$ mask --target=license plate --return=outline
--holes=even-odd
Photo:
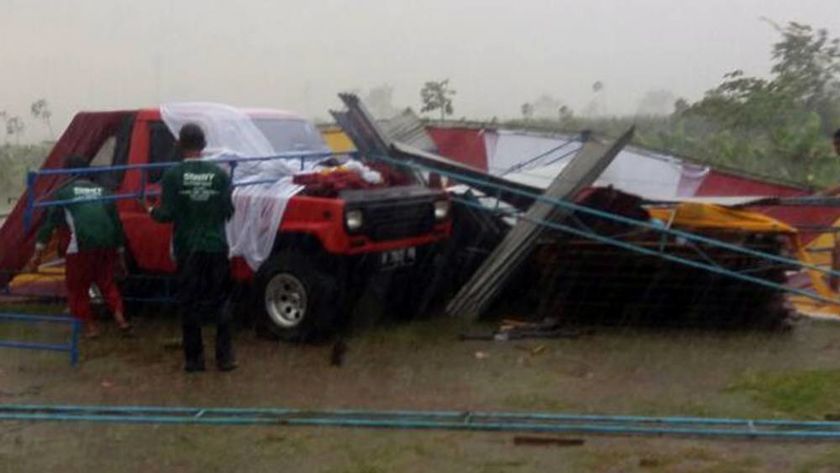
[[[409,247],[400,249],[387,251],[380,254],[380,268],[383,270],[387,270],[411,266],[415,264],[417,251],[415,247]]]

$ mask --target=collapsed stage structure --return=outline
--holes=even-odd
[[[588,133],[531,144],[532,155],[519,155],[518,163],[497,159],[517,146],[504,145],[497,130],[495,140],[479,135],[455,145],[454,136],[426,126],[431,142],[451,150],[453,159],[408,146],[373,125],[374,120],[356,98],[344,96],[349,112],[339,122],[363,155],[378,155],[384,160],[448,179],[455,204],[455,222],[447,264],[451,299],[446,307],[449,314],[474,317],[490,312],[526,314],[587,323],[628,323],[664,326],[744,327],[785,328],[796,313],[788,296],[795,293],[797,302],[808,301],[830,311],[837,311],[836,296],[825,281],[832,268],[823,261],[815,263],[805,243],[814,239],[814,232],[840,218],[840,209],[834,200],[801,198],[809,190],[744,177],[625,147],[633,130],[609,146]],[[795,286],[788,280],[798,275],[808,283]],[[481,156],[482,143],[495,152]],[[663,167],[674,172],[655,172]],[[458,155],[457,149],[473,152]],[[423,129],[418,120],[413,129]]]
[[[406,170],[428,183],[447,188],[453,203],[452,236],[443,248],[438,268],[425,291],[451,314],[472,318],[491,313],[512,313],[577,322],[722,327],[784,328],[795,313],[789,301],[831,314],[840,314],[837,298],[825,281],[831,270],[824,248],[834,243],[816,234],[840,218],[840,208],[832,201],[808,201],[806,189],[745,177],[628,146],[633,130],[611,143],[589,133],[550,136],[501,130],[473,130],[436,124],[425,125],[409,112],[387,121],[376,121],[354,95],[340,95],[347,109],[333,114],[341,128],[322,130],[334,153],[352,152],[364,161],[382,163]],[[19,275],[5,286],[16,292],[28,290],[41,295],[62,293],[60,266],[42,275]],[[15,249],[11,240],[3,239],[0,269],[18,268],[24,253]],[[113,132],[123,119],[117,113],[97,131],[69,129],[70,134]],[[54,149],[45,165],[54,168],[59,157],[70,152],[96,154],[96,150]],[[20,209],[5,224],[0,234],[19,232],[23,213]],[[46,182],[27,191],[42,196],[57,184]]]

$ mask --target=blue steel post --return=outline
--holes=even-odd
[[[140,172],[141,176],[140,185],[140,197],[143,203],[143,207],[148,207],[147,199],[146,198],[146,194],[147,176],[146,169],[141,169]]]
[[[0,321],[15,321],[27,323],[34,323],[71,324],[71,336],[69,342],[60,344],[51,343],[16,341],[18,340],[4,340],[0,339],[0,348],[54,351],[70,353],[70,359],[72,367],[77,365],[79,357],[79,342],[81,327],[81,322],[73,318],[13,313],[0,313]]]
[[[37,173],[33,171],[28,171],[26,178],[26,205],[23,218],[24,230],[28,231],[32,223],[34,208],[34,187]]]
[[[237,164],[237,162],[235,161],[231,161],[229,162],[230,170],[230,182],[233,183],[234,181],[235,172]]]
[[[78,363],[79,359],[79,340],[80,328],[81,324],[78,319],[73,319],[72,325],[70,355],[71,366],[76,367]]]

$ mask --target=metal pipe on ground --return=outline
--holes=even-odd
[[[301,426],[491,432],[528,432],[568,434],[663,436],[678,437],[763,439],[774,440],[840,440],[840,422],[783,420],[681,417],[617,416],[516,412],[331,410],[318,410],[271,408],[229,408],[126,406],[21,405],[7,404],[0,406],[0,421],[33,422],[89,422],[135,424],[159,424]]]

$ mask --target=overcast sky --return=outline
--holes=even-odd
[[[54,128],[61,130],[76,111],[144,107],[175,100],[203,100],[295,110],[312,117],[327,117],[327,108],[337,106],[336,92],[391,84],[395,89],[395,105],[419,107],[419,90],[425,80],[449,78],[456,90],[455,118],[519,117],[521,104],[547,92],[580,111],[592,100],[592,82],[603,81],[607,113],[634,113],[646,91],[663,88],[693,100],[718,83],[723,73],[736,69],[763,76],[768,71],[770,46],[779,36],[760,16],[782,23],[793,20],[828,29],[833,36],[840,36],[840,0],[425,0],[67,0],[0,0],[0,109],[27,119],[27,139],[43,138],[45,129],[29,117],[29,103],[43,96],[54,111]]]

